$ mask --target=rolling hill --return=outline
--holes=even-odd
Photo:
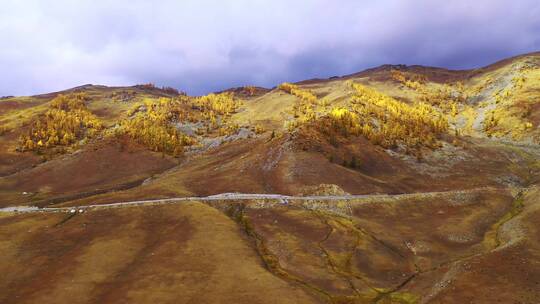
[[[540,233],[536,224],[540,218],[540,52],[513,57],[479,69],[460,71],[421,66],[385,65],[346,76],[279,84],[271,89],[247,86],[201,96],[189,96],[172,88],[159,88],[151,84],[122,87],[86,85],[60,92],[22,97],[0,98],[0,209],[1,256],[0,303],[218,303],[494,303],[535,303],[540,296]],[[193,197],[184,204],[143,204],[112,208],[109,203]],[[283,194],[291,199],[274,199],[270,196],[247,199],[203,199],[224,193]],[[26,207],[53,208],[48,212]],[[13,207],[31,212],[12,212]]]

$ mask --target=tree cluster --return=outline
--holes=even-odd
[[[249,85],[250,86],[245,86],[244,89],[246,91],[249,96],[251,96],[255,95],[257,91],[256,87]]]
[[[191,101],[193,106],[199,109],[204,113],[208,113],[213,112],[215,116],[216,114],[223,115],[229,115],[235,112],[237,108],[241,105],[240,101],[236,100],[233,93],[227,92],[217,94],[213,94],[213,93],[203,96],[195,98]]]
[[[391,78],[409,88],[416,90],[420,89],[427,81],[427,77],[424,75],[408,72],[403,72],[399,70],[391,70]]]
[[[307,90],[300,89],[297,85],[285,82],[285,83],[280,84],[278,87],[279,89],[297,97],[301,99],[302,101],[310,103],[316,103],[317,101],[317,97],[311,92]]]
[[[409,151],[422,147],[429,147],[434,148],[439,146],[438,139],[439,135],[448,130],[448,123],[444,115],[428,104],[420,102],[410,105],[392,98],[377,91],[356,83],[350,82],[351,87],[356,91],[348,108],[342,107],[332,109],[325,118],[320,121],[319,128],[326,134],[330,136],[341,135],[346,137],[351,136],[363,136],[374,144],[389,148],[395,147],[400,144],[405,146]]]
[[[297,97],[300,100],[293,105],[292,110],[293,120],[286,122],[286,127],[290,132],[300,125],[313,121],[320,116],[320,114],[326,111],[327,101],[326,99],[319,100],[312,92],[308,90],[300,89],[297,85],[289,83],[282,83],[277,87],[281,90]]]
[[[431,87],[426,84],[428,80],[426,76],[419,74],[407,72],[403,72],[398,70],[392,70],[391,75],[392,79],[411,89],[420,94],[420,99],[422,102],[430,104],[440,109],[445,113],[449,113],[453,116],[458,115],[458,105],[464,102],[467,98],[463,84],[464,83],[458,82],[451,85],[447,84],[436,87]]]
[[[115,131],[115,135],[126,135],[135,141],[149,148],[154,151],[168,153],[177,156],[183,152],[184,146],[188,146],[194,144],[195,140],[179,131],[176,127],[175,123],[185,118],[187,114],[179,105],[171,99],[163,98],[157,100],[145,99],[144,106],[140,106],[130,111],[128,118],[121,121],[118,128]]]
[[[158,152],[163,152],[172,154],[176,156],[180,155],[183,151],[183,147],[194,143],[193,139],[177,130],[175,127],[168,123],[146,115],[141,115],[140,113],[131,119],[123,121],[121,125],[121,132],[128,135],[131,138],[137,142],[148,147],[152,150]]]
[[[79,140],[95,137],[103,128],[101,121],[86,108],[85,103],[87,96],[81,92],[76,94],[64,95],[58,96],[50,102],[49,108],[45,113],[38,116],[31,121],[27,132],[19,137],[19,149],[22,151],[39,151],[57,146],[69,146]]]

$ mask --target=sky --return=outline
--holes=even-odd
[[[174,87],[193,95],[197,95],[244,85],[272,87],[282,82],[349,74],[383,64],[418,64],[459,69],[480,67],[510,56],[540,50],[540,0],[458,0],[446,1],[424,0],[166,0],[159,1],[119,0],[0,0],[0,95],[29,95],[61,90],[84,84],[127,85],[146,83]]]

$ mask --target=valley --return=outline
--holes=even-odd
[[[10,236],[10,242],[3,245],[4,258],[0,266],[10,274],[3,280],[7,291],[1,301],[33,302],[38,301],[71,302],[74,298],[81,302],[108,301],[212,301],[227,299],[240,303],[275,303],[268,294],[278,296],[281,303],[398,303],[468,301],[476,297],[478,292],[467,293],[460,286],[474,284],[496,288],[498,292],[481,294],[488,301],[519,299],[532,302],[537,297],[538,267],[535,256],[538,249],[536,221],[539,214],[538,187],[513,191],[487,188],[461,191],[399,195],[367,195],[355,197],[286,197],[271,195],[225,195],[202,198],[189,198],[90,206],[57,208],[0,213],[0,222],[4,238]],[[201,289],[206,290],[204,294],[192,293]]]

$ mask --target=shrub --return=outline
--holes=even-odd
[[[254,96],[257,91],[257,89],[253,86],[245,86],[244,89],[247,93],[250,96]]]
[[[261,134],[265,132],[265,130],[263,126],[259,124],[257,124],[256,126],[255,124],[254,131],[257,134]]]
[[[178,89],[171,87],[165,86],[161,89],[166,93],[167,93],[171,95],[179,95],[183,94],[184,95],[186,94],[182,92],[182,93],[179,92]]]
[[[141,84],[135,85],[135,87],[143,89],[155,89],[156,87],[154,83],[144,83],[146,84]]]
[[[10,130],[9,128],[4,126],[0,126],[0,136],[7,134],[7,133],[11,131]]]

